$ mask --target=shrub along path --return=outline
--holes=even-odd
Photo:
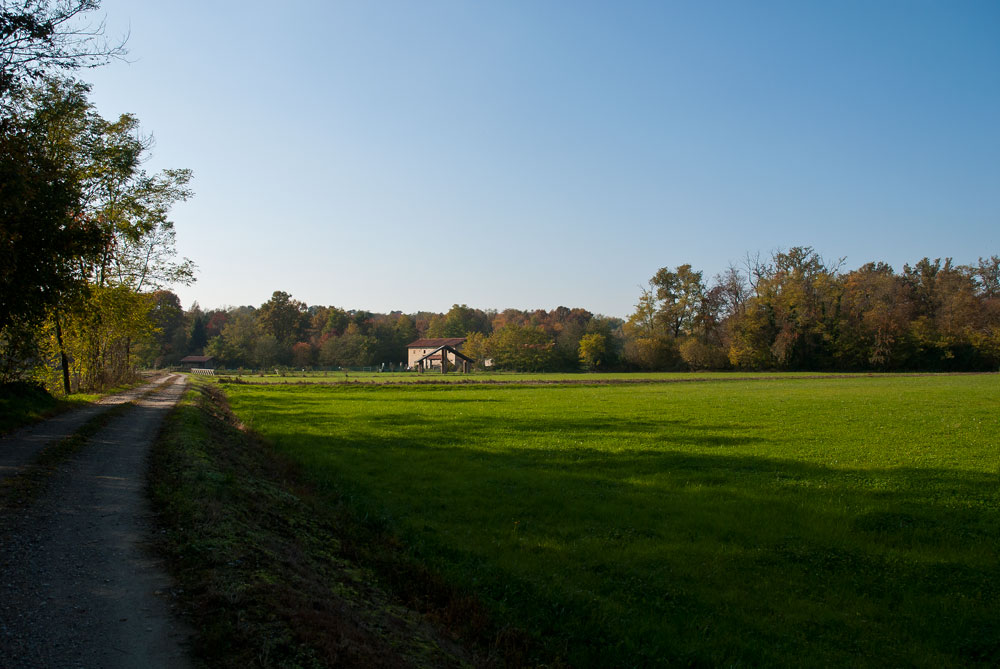
[[[172,376],[146,395],[143,389],[135,390],[134,405],[110,421],[74,453],[56,465],[42,493],[27,508],[0,510],[0,667],[63,666],[141,667],[185,667],[188,662],[181,646],[189,633],[170,615],[169,582],[160,564],[149,556],[141,544],[149,540],[151,513],[144,493],[147,453],[162,421],[184,391],[185,377]],[[38,426],[31,434],[53,434],[45,444],[57,440],[62,428]]]

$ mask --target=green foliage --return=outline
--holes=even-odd
[[[321,347],[319,357],[321,364],[328,366],[369,366],[375,362],[373,352],[376,342],[374,338],[363,334],[361,327],[356,324],[351,323],[340,337],[331,337]]]
[[[148,157],[149,141],[140,136],[138,122],[131,114],[110,122],[101,117],[88,99],[88,85],[63,79],[49,79],[17,96],[13,115],[0,121],[0,139],[4,144],[0,166],[0,283],[0,358],[5,373],[42,377],[70,392],[70,366],[78,387],[97,388],[130,380],[139,359],[156,359],[148,339],[155,328],[149,319],[149,291],[170,283],[188,283],[193,280],[193,266],[188,260],[176,261],[174,229],[167,216],[172,205],[190,196],[188,170],[168,170],[149,176],[140,165]],[[48,3],[37,3],[38,16],[46,15]]]
[[[594,333],[585,335],[579,341],[579,356],[580,362],[586,369],[597,370],[606,359],[608,354],[607,347],[607,341],[604,335]]]
[[[128,113],[112,121],[102,118],[88,99],[89,85],[61,79],[50,79],[31,91],[24,101],[25,124],[45,139],[47,154],[70,172],[80,185],[80,199],[76,206],[78,211],[104,231],[103,249],[89,266],[90,278],[99,285],[125,285],[136,291],[162,288],[164,284],[191,283],[195,266],[188,260],[175,261],[175,234],[172,222],[167,217],[173,205],[190,197],[191,171],[174,169],[148,175],[141,165],[148,158],[151,141],[142,135],[138,119]]]
[[[995,665],[1000,649],[996,547],[1000,542],[1000,491],[996,486],[1000,425],[996,422],[995,376],[980,376],[757,380],[672,384],[537,387],[452,385],[404,387],[227,386],[234,411],[306,471],[316,485],[403,537],[414,554],[454,582],[474,590],[500,620],[531,631],[550,652],[576,666],[786,666]]]
[[[620,363],[622,346],[621,320],[594,315],[585,310],[560,307],[548,312],[541,310],[530,312],[508,309],[500,315],[456,304],[447,314],[420,313],[411,315],[397,313],[379,314],[362,311],[347,311],[333,306],[307,306],[293,299],[286,293],[277,292],[270,301],[259,308],[243,307],[213,313],[219,324],[218,334],[206,345],[206,353],[214,356],[219,364],[231,368],[263,364],[263,359],[253,353],[260,337],[270,334],[278,343],[267,364],[292,364],[299,368],[313,363],[325,367],[366,367],[384,364],[397,365],[407,360],[407,345],[418,338],[447,335],[467,338],[465,352],[481,366],[494,357],[494,350],[499,344],[503,369],[579,370],[579,342],[584,335],[595,334],[605,338],[606,351],[601,361],[602,369],[612,368]],[[276,314],[285,313],[284,323],[289,327],[275,327]]]
[[[201,353],[207,343],[206,320],[203,315],[199,314],[193,320],[187,347],[192,353]]]
[[[54,327],[47,328],[48,336],[44,349],[52,360],[62,351],[67,355],[72,390],[97,390],[133,381],[135,377],[137,355],[152,342],[155,330],[149,316],[154,297],[149,294],[136,293],[125,286],[106,287],[90,286],[85,298],[60,313],[62,344],[56,339]],[[59,386],[60,366],[53,364],[48,367],[48,386]]]
[[[670,336],[676,338],[682,335],[690,335],[694,333],[700,310],[702,310],[705,290],[702,281],[702,273],[694,271],[688,263],[677,267],[675,272],[662,267],[651,279],[650,284],[658,303],[654,319],[659,322]]]
[[[636,310],[624,325],[624,331],[626,339],[624,353],[626,361],[634,367],[649,370],[661,370],[674,368],[678,358],[676,350],[676,340],[661,328],[661,321],[658,317],[658,307],[656,295],[652,290],[643,289]]]
[[[206,348],[206,355],[210,355],[235,367],[246,367],[253,366],[254,354],[260,334],[257,324],[253,308],[240,308],[232,312],[223,327],[220,336],[210,341]]]
[[[257,320],[262,332],[273,337],[282,347],[289,347],[294,343],[301,340],[305,330],[309,323],[306,305],[300,301],[292,299],[290,295],[282,291],[275,291],[270,299],[262,305],[257,312]]]
[[[47,152],[43,136],[23,124],[8,120],[0,123],[0,363],[0,381],[31,376],[37,360],[37,329],[50,310],[64,299],[81,289],[85,278],[80,270],[80,264],[96,257],[103,245],[102,231],[93,222],[81,216],[78,206],[82,186],[74,173]]]
[[[347,327],[352,321],[351,316],[345,310],[330,306],[327,310],[327,317],[322,327],[322,334],[329,334],[338,335],[343,334]]]
[[[142,362],[146,367],[161,368],[171,365],[177,365],[187,351],[188,338],[184,328],[184,312],[178,296],[170,291],[163,290],[153,293],[149,317],[154,333],[153,345],[144,350]]]
[[[467,336],[462,348],[463,353],[474,361],[475,368],[481,370],[486,369],[485,362],[490,358],[489,337],[481,333],[476,332],[472,332]]]
[[[443,337],[464,337],[472,331],[488,335],[491,330],[491,325],[487,316],[483,311],[456,304],[445,315],[439,331],[442,334],[433,334],[428,336]]]
[[[522,326],[510,324],[493,333],[489,339],[488,350],[492,357],[496,368],[501,369],[534,372],[551,369],[554,361],[554,342],[541,328],[534,326]]]
[[[253,365],[257,367],[272,368],[277,365],[284,363],[284,351],[277,339],[274,335],[268,334],[263,334],[256,339],[253,350],[251,360]]]

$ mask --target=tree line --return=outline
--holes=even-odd
[[[585,309],[560,307],[552,310],[484,310],[456,304],[447,313],[381,313],[305,304],[283,291],[275,291],[269,300],[257,307],[245,306],[203,311],[197,304],[185,312],[173,292],[158,291],[151,317],[156,325],[155,345],[146,351],[145,364],[159,367],[177,365],[184,356],[201,354],[213,357],[215,364],[229,369],[312,368],[368,367],[386,365],[397,369],[407,361],[407,345],[420,338],[466,337],[463,351],[477,361],[478,366],[509,370],[536,371],[610,367],[620,364],[623,320],[593,314]],[[581,363],[581,341],[588,354]]]
[[[898,272],[884,262],[872,262],[852,271],[842,271],[843,260],[828,263],[810,247],[795,247],[764,258],[749,255],[743,267],[732,267],[709,283],[689,265],[660,269],[642,291],[636,309],[625,325],[625,359],[644,369],[706,369],[853,370],[893,371],[912,370],[947,371],[996,370],[1000,362],[1000,256],[979,259],[976,265],[957,265],[950,259],[922,259]]]
[[[397,366],[406,361],[406,344],[421,338],[465,337],[464,351],[480,369],[535,371],[616,370],[728,370],[961,371],[996,370],[1000,362],[1000,257],[980,258],[976,265],[957,265],[950,259],[923,259],[897,273],[886,263],[873,262],[845,272],[842,260],[827,262],[810,247],[796,247],[764,257],[748,256],[742,267],[732,266],[709,282],[688,264],[658,270],[641,291],[634,311],[626,320],[596,315],[585,309],[560,307],[552,310],[484,310],[456,304],[447,313],[376,313],[305,304],[278,290],[262,305],[202,311],[197,305],[185,312],[173,292],[157,292],[154,314],[157,345],[149,349],[144,363],[155,366],[178,364],[182,356],[193,353],[212,355],[216,364],[230,369]]]

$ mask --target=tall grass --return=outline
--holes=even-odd
[[[331,498],[348,499],[358,513],[399,533],[417,557],[484,600],[499,620],[534,633],[550,652],[580,666],[686,663],[721,665],[947,665],[1000,664],[1000,388],[996,375],[888,378],[798,379],[614,386],[434,386],[392,387],[228,386],[235,412],[299,463]]]

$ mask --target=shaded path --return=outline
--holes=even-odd
[[[146,456],[164,418],[185,390],[185,377],[171,376],[154,393],[136,401],[136,406],[113,420],[72,457],[61,463],[41,499],[15,517],[0,519],[0,660],[1,667],[184,667],[189,665],[182,647],[188,632],[171,617],[170,583],[162,566],[142,547],[151,535],[151,512],[145,494]]]
[[[145,385],[120,393],[103,397],[92,405],[66,412],[36,424],[22,428],[0,438],[0,482],[10,476],[15,475],[32,462],[43,449],[70,436],[82,427],[87,421],[113,407],[136,399],[155,388],[169,381],[173,377],[165,376]]]

